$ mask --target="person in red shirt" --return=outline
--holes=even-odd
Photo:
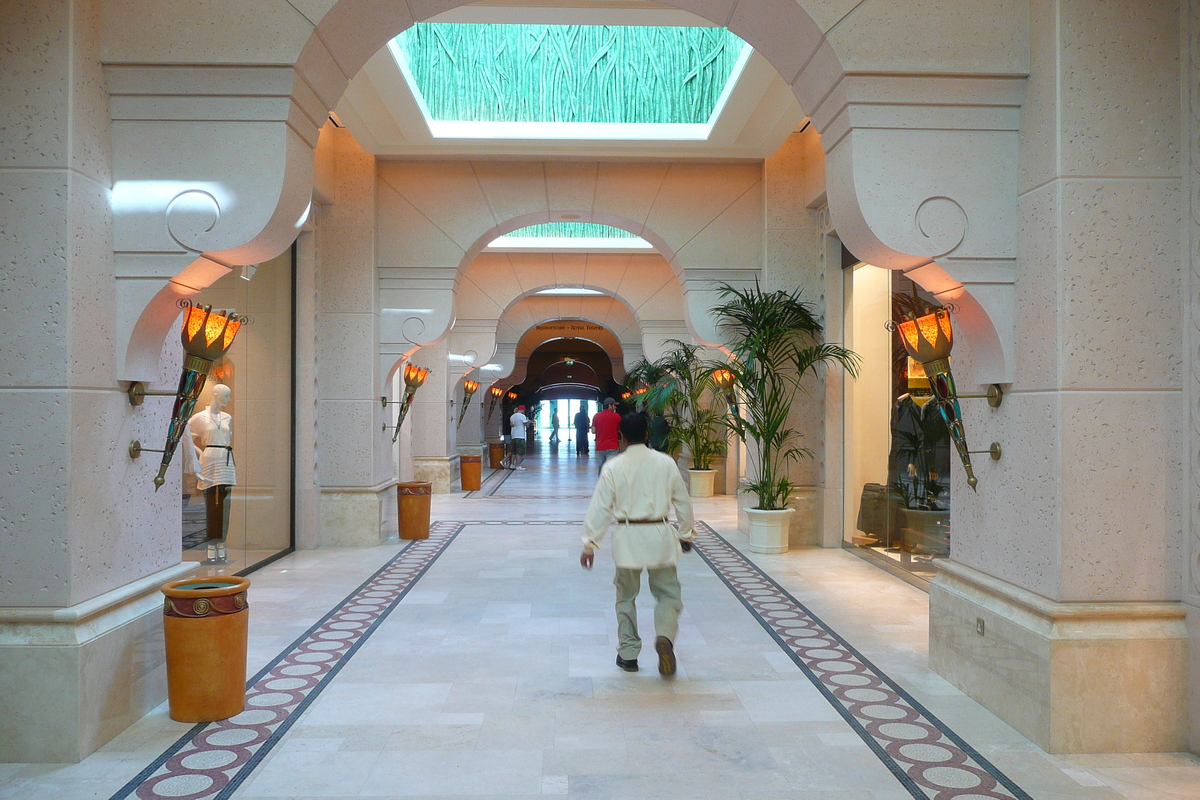
[[[596,436],[596,447],[599,458],[598,471],[602,470],[604,464],[609,457],[614,456],[619,452],[619,428],[621,417],[615,410],[616,402],[612,397],[604,399],[604,410],[598,413],[593,419],[592,428]]]

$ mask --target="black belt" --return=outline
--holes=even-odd
[[[214,445],[210,444],[210,445],[205,446],[205,449],[225,449],[227,452],[227,456],[226,465],[228,465],[232,459],[232,446]]]
[[[653,519],[625,520],[617,520],[617,524],[655,524],[666,523],[668,519],[664,518]]]

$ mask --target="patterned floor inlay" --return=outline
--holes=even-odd
[[[514,472],[510,470],[502,468],[498,468],[492,470],[482,482],[480,490],[472,490],[462,496],[467,499],[476,499],[492,497],[508,478],[512,476]]]
[[[144,800],[173,797],[179,800],[223,800],[231,796],[307,708],[442,553],[465,526],[456,522],[439,522],[432,525],[428,539],[413,541],[247,683],[246,711],[232,719],[195,726],[110,799],[121,800],[133,795]]]
[[[709,526],[697,522],[697,551],[830,703],[914,798],[921,800],[974,800],[978,798],[1004,798],[1008,800],[1031,800],[1030,796],[936,717]]]

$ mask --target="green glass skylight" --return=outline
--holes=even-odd
[[[636,235],[625,230],[604,224],[584,222],[552,222],[520,228],[495,239],[488,246],[490,250],[648,250],[653,249],[653,245]]]
[[[390,46],[435,136],[570,138],[705,138],[752,50],[727,29],[695,27],[431,23],[418,23],[397,37]],[[642,126],[642,135],[627,129],[631,125]],[[537,132],[536,125],[554,126]]]
[[[551,222],[519,228],[506,235],[512,237],[541,238],[624,238],[628,239],[639,238],[634,234],[619,228],[598,223],[580,222]]]

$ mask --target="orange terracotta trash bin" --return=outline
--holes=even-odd
[[[482,468],[480,455],[460,455],[460,469],[461,487],[463,491],[472,491],[481,489],[481,476]]]
[[[166,597],[164,605],[164,625],[170,718],[182,722],[208,722],[226,719],[241,713],[245,706],[248,618],[247,592],[251,581],[239,576],[185,577],[168,583],[160,589]]]
[[[400,482],[397,487],[398,499],[399,530],[401,539],[427,539],[429,534],[432,486],[430,482]]]
[[[489,465],[491,469],[500,469],[505,453],[505,446],[504,442],[488,442]]]

